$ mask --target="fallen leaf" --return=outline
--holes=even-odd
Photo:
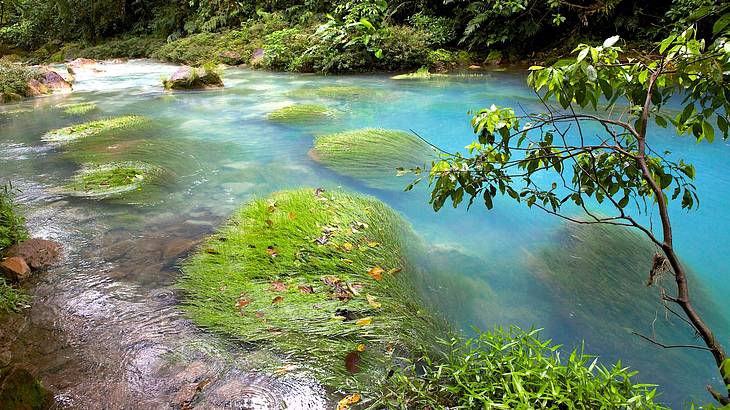
[[[402,268],[393,268],[389,270],[388,273],[392,275],[398,273],[402,271]]]
[[[299,285],[298,288],[299,292],[303,294],[310,294],[314,293],[313,287],[309,285]]]
[[[349,252],[350,251],[353,249],[353,244],[349,242],[344,242],[342,246],[345,250]]]
[[[281,302],[285,299],[284,298],[283,296],[277,296],[275,297],[274,297],[271,303],[274,304],[276,304]]]
[[[241,299],[239,299],[236,303],[236,308],[241,309],[249,305],[251,301],[249,299],[245,298]]]
[[[369,305],[374,308],[377,309],[381,307],[382,306],[380,302],[377,302],[376,298],[375,297],[370,295],[371,294],[367,294],[366,297],[367,300]]]
[[[358,296],[359,294],[358,290],[362,287],[361,286],[353,285],[349,283],[347,283],[346,286],[350,293],[355,296]]]
[[[360,357],[360,351],[352,351],[346,355],[345,360],[345,367],[349,373],[356,373],[359,371]]]
[[[373,248],[377,247],[381,244],[380,243],[373,241],[369,242],[368,243],[368,247]]]
[[[382,280],[382,273],[385,271],[379,266],[375,266],[368,271],[368,275],[369,275],[374,279],[378,281]]]
[[[220,292],[224,292],[227,288],[227,287],[228,286],[224,285],[222,286],[218,289]]]
[[[270,219],[268,219],[265,221],[269,228],[273,227],[273,221]]]
[[[276,249],[272,246],[268,246],[267,248],[267,252],[272,258],[277,256],[277,254]]]
[[[366,345],[364,344],[358,344],[356,348],[357,351],[360,352],[364,352],[366,349]]]
[[[329,239],[330,238],[326,235],[323,235],[323,236],[316,238],[315,241],[317,243],[320,245],[324,245],[328,243]]]
[[[277,209],[277,203],[275,202],[270,202],[269,204],[268,211],[272,213],[276,211]]]
[[[216,255],[221,253],[215,249],[211,248],[208,248],[204,251],[209,254],[214,254]]]
[[[339,283],[340,283],[340,279],[335,276],[329,275],[325,276],[320,279],[327,285],[330,286],[334,286]]]
[[[274,370],[275,374],[280,376],[288,373],[296,369],[297,366],[292,364],[288,364]]]
[[[351,395],[347,396],[338,402],[337,409],[338,410],[347,410],[349,409],[351,405],[358,403],[361,399],[360,393],[356,393]]]
[[[325,189],[320,187],[315,190],[315,195],[316,197],[320,197],[321,194],[325,192]]]
[[[373,320],[372,317],[366,317],[356,321],[356,325],[360,326],[364,326],[369,325],[371,324]]]
[[[273,291],[278,292],[282,292],[287,290],[287,286],[281,281],[275,281],[271,283],[270,290]]]
[[[354,261],[350,259],[343,259],[341,260],[345,263],[351,264],[355,262]]]
[[[293,220],[296,218],[296,214],[293,212],[289,212],[288,215],[288,219]]]
[[[263,311],[259,310],[260,311],[256,311],[255,316],[258,318],[262,318],[266,315],[265,314]]]

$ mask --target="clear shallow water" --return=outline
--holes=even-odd
[[[600,354],[605,364],[618,359],[642,372],[642,380],[662,384],[663,399],[677,407],[692,396],[704,400],[704,385],[715,376],[710,359],[701,353],[674,354],[637,341],[629,332],[607,334],[600,323],[627,317],[626,328],[637,322],[650,326],[655,312],[635,312],[632,305],[616,305],[596,291],[596,305],[605,306],[606,316],[594,315],[595,323],[574,322],[579,305],[555,299],[530,275],[542,253],[558,242],[562,221],[500,200],[492,213],[480,208],[431,211],[424,188],[409,193],[371,189],[318,165],[307,155],[314,135],[364,127],[410,129],[447,150],[458,150],[472,141],[468,112],[493,103],[539,109],[519,73],[502,73],[432,82],[397,82],[380,75],[336,77],[266,73],[235,69],[225,71],[225,90],[165,94],[159,85],[161,77],[174,72],[175,66],[142,61],[100,65],[101,72],[79,71],[74,93],[4,106],[0,112],[0,176],[11,179],[23,190],[22,201],[28,204],[32,233],[62,242],[68,250],[63,264],[31,288],[36,300],[27,321],[10,318],[0,334],[0,350],[11,351],[12,360],[26,363],[72,407],[127,407],[135,405],[162,406],[176,399],[184,387],[203,379],[212,381],[203,398],[210,407],[225,406],[225,400],[287,403],[290,408],[325,408],[329,393],[302,374],[275,379],[254,371],[263,354],[246,353],[196,329],[175,308],[177,296],[172,288],[181,258],[240,205],[253,197],[300,186],[352,189],[376,196],[400,211],[441,259],[437,271],[445,278],[427,297],[455,326],[490,328],[497,324],[545,327],[545,335],[571,347],[586,339],[586,352]],[[653,147],[670,150],[696,165],[702,206],[695,212],[674,211],[677,246],[726,315],[730,285],[725,247],[730,237],[730,223],[727,219],[729,148],[725,143],[698,144],[660,132]],[[86,157],[78,156],[79,150],[40,142],[43,132],[86,120],[124,114],[142,114],[155,120],[153,125],[110,135],[109,141],[79,143],[86,153],[113,155],[116,149],[164,167],[172,177],[148,194],[125,201],[96,201],[65,196],[58,191]],[[294,126],[271,123],[265,115],[292,102],[323,103],[344,113],[331,121]],[[369,91],[353,98],[299,98],[289,91],[319,85],[356,85]],[[94,101],[100,109],[83,117],[64,115],[58,104]],[[646,265],[622,268],[636,272],[631,286],[642,286],[650,261]],[[598,264],[623,266],[619,255]],[[721,334],[727,346],[729,330],[721,323]]]

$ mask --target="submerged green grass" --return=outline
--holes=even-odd
[[[431,73],[427,67],[423,67],[414,72],[398,75],[390,77],[393,80],[424,80],[445,78],[449,76],[445,74]]]
[[[94,111],[98,109],[97,105],[92,102],[86,102],[84,103],[80,103],[65,105],[61,107],[64,113],[71,115],[84,115]]]
[[[122,162],[97,165],[90,164],[82,168],[74,177],[71,183],[66,186],[67,190],[78,196],[93,197],[104,197],[117,196],[132,191],[138,190],[150,182],[160,174],[160,170],[156,167],[142,162]]]
[[[268,119],[272,121],[286,123],[303,123],[321,120],[330,117],[335,116],[337,112],[325,106],[316,104],[294,104],[275,110],[268,115]]]
[[[268,346],[296,363],[304,363],[323,383],[341,388],[362,383],[370,384],[383,375],[385,364],[393,353],[408,350],[411,343],[439,336],[435,322],[420,306],[411,283],[411,270],[405,249],[406,242],[413,242],[414,235],[410,227],[395,211],[376,199],[342,192],[322,193],[311,189],[277,193],[268,198],[256,200],[240,209],[220,232],[210,238],[200,251],[185,263],[179,286],[187,292],[184,308],[192,319],[201,326],[230,336],[243,342]],[[347,356],[359,363],[356,373],[348,372],[346,364]]]
[[[150,120],[142,116],[130,115],[122,116],[88,122],[50,131],[43,136],[42,140],[48,142],[70,142],[78,139],[85,138],[97,135],[107,131],[129,127],[138,126]]]
[[[289,91],[285,95],[292,97],[303,98],[345,98],[349,99],[369,95],[371,95],[378,90],[371,90],[364,87],[341,85],[326,85],[328,86],[310,87],[304,87]]]
[[[400,167],[407,168],[422,167],[435,155],[432,147],[414,135],[403,131],[379,129],[361,129],[316,137],[311,155],[315,160],[339,173],[359,180],[369,187],[384,189],[403,189],[407,184],[406,180],[395,177],[397,173],[396,169]]]

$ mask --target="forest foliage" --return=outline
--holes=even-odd
[[[424,64],[442,68],[461,63],[502,60],[521,61],[547,50],[569,51],[570,47],[581,42],[596,41],[616,34],[632,42],[650,42],[667,34],[676,26],[692,21],[698,10],[720,4],[718,0],[637,1],[633,0],[579,0],[572,2],[561,0],[496,0],[484,1],[448,0],[262,1],[217,0],[213,1],[185,0],[161,1],[113,0],[1,0],[0,6],[0,50],[3,54],[32,51],[40,59],[62,60],[66,57],[110,58],[115,57],[155,57],[178,62],[198,64],[205,58],[225,63],[248,63],[257,48],[265,49],[267,58],[258,65],[278,70],[339,72],[346,71],[415,69]],[[709,33],[710,27],[699,21],[699,33]]]

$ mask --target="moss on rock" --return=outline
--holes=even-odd
[[[100,120],[92,121],[63,128],[47,132],[42,138],[43,141],[50,142],[70,142],[79,139],[94,136],[102,133],[108,131],[122,128],[138,126],[148,121],[145,117],[133,115],[128,115]]]
[[[169,79],[163,80],[163,85],[166,90],[192,90],[210,88],[219,88],[224,86],[220,73],[213,64],[207,64],[201,67],[194,67],[184,66],[177,70]]]
[[[141,162],[121,162],[98,165],[89,164],[81,169],[74,177],[72,182],[66,186],[67,190],[77,196],[102,198],[121,195],[128,192],[140,189],[145,185],[160,175],[161,170],[154,166]]]
[[[342,388],[362,382],[371,383],[382,376],[384,363],[394,351],[408,350],[411,343],[438,336],[435,321],[421,309],[412,286],[412,271],[404,246],[415,238],[411,228],[395,211],[376,199],[352,194],[304,189],[281,192],[253,202],[240,209],[220,232],[210,238],[200,251],[185,263],[179,286],[188,292],[183,308],[197,324],[247,343],[266,345],[299,364],[304,364],[324,383]]]
[[[64,113],[71,115],[76,115],[78,116],[87,114],[98,109],[97,105],[92,102],[83,102],[85,103],[80,103],[64,105],[60,107]]]
[[[422,166],[434,156],[433,148],[414,135],[403,131],[379,129],[361,129],[316,137],[313,148],[310,154],[312,158],[331,169],[339,173],[359,180],[369,187],[385,189],[402,189],[408,183],[400,178],[395,178],[398,167],[409,168]]]
[[[316,104],[294,104],[275,110],[268,115],[268,119],[272,121],[286,123],[305,123],[324,119],[330,117],[335,116],[337,112],[325,106]]]

